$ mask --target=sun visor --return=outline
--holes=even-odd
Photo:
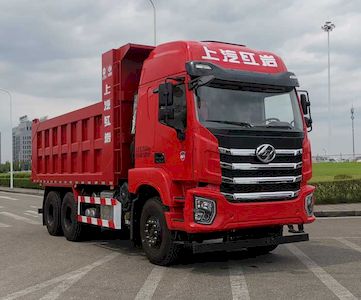
[[[188,74],[192,77],[196,77],[213,75],[217,81],[219,80],[228,82],[239,83],[246,83],[259,85],[276,86],[284,87],[289,88],[299,87],[298,80],[294,73],[290,72],[274,73],[269,73],[251,72],[239,70],[230,69],[226,69],[219,66],[215,64],[209,62],[199,61],[191,61],[186,63],[186,70]]]

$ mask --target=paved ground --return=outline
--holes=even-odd
[[[316,205],[314,209],[315,211],[315,215],[318,217],[332,217],[353,216],[361,216],[361,203],[345,203],[343,204],[319,205]]]
[[[62,237],[52,237],[48,235],[46,229],[40,225],[40,218],[36,213],[36,209],[41,203],[41,197],[33,195],[13,194],[0,192],[0,299],[145,299],[162,299],[166,298],[179,299],[324,299],[361,299],[361,217],[337,218],[324,218],[305,228],[311,235],[311,242],[280,246],[273,254],[257,257],[249,257],[245,251],[231,254],[220,253],[195,256],[182,264],[168,268],[157,267],[149,263],[140,250],[132,248],[129,242],[115,239],[111,234],[105,240],[97,239],[80,243],[69,243]]]

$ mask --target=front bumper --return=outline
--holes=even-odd
[[[171,213],[165,213],[169,230],[180,230],[189,233],[205,233],[227,231],[234,229],[239,229],[257,227],[263,227],[279,225],[298,224],[312,223],[315,219],[314,215],[308,216],[305,210],[305,197],[314,191],[314,187],[309,185],[303,186],[297,198],[289,200],[260,202],[247,202],[237,203],[229,202],[219,191],[206,188],[197,188],[188,190],[184,205],[183,215],[184,219],[173,218]],[[202,197],[214,200],[217,206],[217,213],[212,224],[206,225],[199,224],[194,221],[194,196]]]
[[[306,233],[302,233],[300,234],[296,234],[285,236],[260,238],[239,240],[235,241],[229,241],[213,243],[207,242],[202,243],[192,242],[194,243],[180,242],[183,244],[188,245],[192,248],[194,253],[214,252],[219,251],[238,251],[247,248],[257,247],[270,246],[289,243],[301,242],[309,240],[309,235]]]

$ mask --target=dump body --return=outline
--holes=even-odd
[[[114,49],[103,54],[102,59],[102,101],[93,105],[80,109],[46,121],[33,120],[32,155],[32,180],[46,185],[71,186],[78,184],[104,185],[115,186],[119,181],[127,179],[128,170],[131,166],[131,158],[130,151],[132,138],[130,130],[131,126],[133,106],[133,98],[138,86],[143,62],[153,47],[128,44],[118,49]]]

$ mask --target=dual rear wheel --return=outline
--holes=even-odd
[[[65,194],[65,195],[62,201],[61,197],[60,192],[52,191],[47,194],[44,205],[44,221],[48,231],[50,235],[58,236],[63,234],[67,240],[72,241],[79,241],[81,238],[82,228],[83,228],[82,224],[77,221],[77,208],[76,203],[74,199],[73,193],[69,192]]]

